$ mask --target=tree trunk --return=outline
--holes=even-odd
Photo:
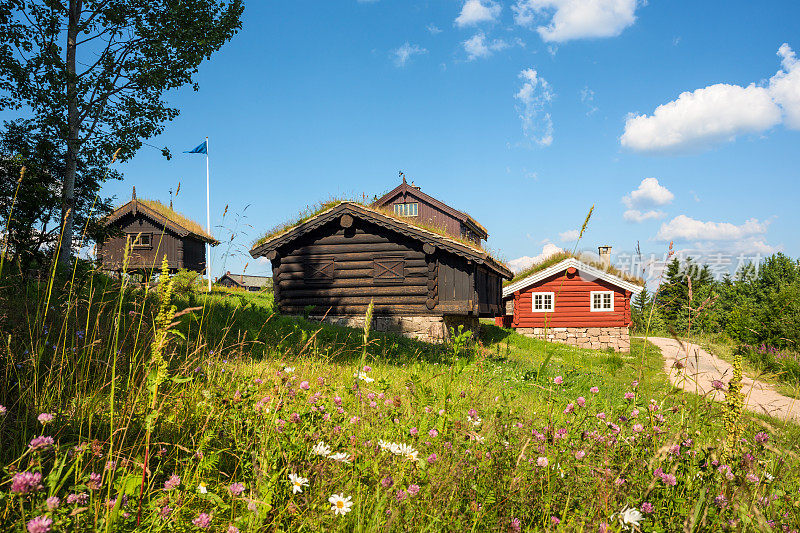
[[[67,141],[66,170],[62,190],[62,232],[61,249],[59,255],[59,264],[63,266],[68,265],[72,254],[75,184],[78,152],[79,136],[78,103],[76,65],[76,54],[79,20],[81,12],[81,0],[69,0],[66,54],[66,86],[67,108]]]

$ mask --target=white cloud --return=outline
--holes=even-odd
[[[639,223],[652,219],[659,219],[665,217],[666,213],[660,210],[654,210],[642,211],[635,209],[628,209],[623,214],[623,218],[627,221]]]
[[[484,22],[492,22],[496,20],[502,9],[501,5],[491,0],[487,0],[485,6],[483,0],[466,0],[459,15],[455,20],[455,24],[460,27],[472,26]]]
[[[463,42],[462,44],[468,56],[468,60],[471,61],[480,58],[490,57],[495,51],[499,51],[509,47],[509,44],[501,39],[494,40],[488,43],[483,32],[479,32],[469,39]]]
[[[589,116],[595,113],[599,109],[594,104],[594,99],[595,93],[587,85],[580,91],[581,100],[587,107],[586,115]]]
[[[633,150],[645,152],[675,152],[690,151],[705,148],[715,143],[734,140],[739,135],[761,133],[783,122],[789,128],[800,129],[800,64],[791,48],[785,42],[778,51],[783,68],[770,79],[768,86],[750,85],[746,87],[722,83],[683,93],[675,100],[657,107],[652,115],[628,115],[624,132],[620,139],[622,145]]]
[[[415,44],[411,44],[406,42],[398,48],[392,51],[391,54],[394,58],[394,62],[397,67],[404,67],[414,55],[418,55],[427,54],[427,50]]]
[[[442,30],[432,23],[429,23],[426,28],[428,32],[434,35],[438,34],[442,32]]]
[[[545,243],[541,253],[535,256],[524,256],[508,261],[507,264],[514,273],[518,273],[539,262],[555,254],[563,252],[563,249],[551,243]]]
[[[644,178],[638,188],[622,198],[622,202],[630,209],[636,207],[665,205],[671,202],[674,198],[674,194],[659,183],[657,178]]]
[[[523,132],[530,139],[542,146],[549,146],[553,139],[553,126],[550,113],[543,110],[552,101],[554,95],[547,81],[540,77],[535,69],[526,69],[520,72],[519,76],[523,81],[523,85],[513,97],[519,102],[517,108],[522,124]]]
[[[559,239],[563,242],[568,242],[577,241],[579,234],[579,230],[576,229],[572,229],[559,233]]]
[[[800,129],[800,64],[794,52],[786,42],[778,49],[778,54],[782,59],[782,65],[783,69],[770,79],[769,90],[772,97],[783,109],[785,116],[785,125],[793,129]]]
[[[625,130],[620,140],[623,146],[639,151],[683,151],[705,147],[716,142],[731,140],[740,134],[761,132],[780,123],[782,114],[766,89],[752,84],[747,87],[724,84],[717,84],[690,92],[684,92],[674,101],[658,106],[652,116],[642,115],[629,116],[626,121]]]
[[[694,219],[685,215],[680,215],[662,224],[656,236],[657,241],[734,241],[765,234],[769,225],[769,221],[760,221],[754,218],[749,219],[739,226],[728,222],[706,222]]]
[[[512,8],[516,24],[530,27],[536,22],[545,22],[549,20],[549,24],[537,26],[536,30],[543,40],[550,42],[563,42],[575,39],[609,37],[617,36],[626,28],[632,25],[636,20],[635,13],[637,7],[644,3],[637,0],[518,0]]]

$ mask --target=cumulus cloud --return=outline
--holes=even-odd
[[[546,259],[555,254],[563,252],[563,249],[551,243],[545,243],[541,253],[535,256],[524,256],[508,261],[507,264],[514,273],[518,273],[528,268],[533,265]]]
[[[731,241],[740,240],[767,233],[769,221],[760,221],[754,218],[749,219],[740,225],[727,222],[700,221],[684,215],[680,215],[662,224],[656,236],[657,241]]]
[[[427,54],[427,50],[415,44],[411,44],[406,42],[398,48],[392,51],[391,54],[394,59],[394,62],[396,66],[401,68],[405,66],[414,55],[418,55]]]
[[[532,27],[535,23],[544,22],[545,24],[536,26],[536,30],[545,42],[563,42],[576,39],[610,37],[616,36],[636,21],[635,11],[642,2],[635,0],[518,0],[512,8],[516,24]]]
[[[791,48],[785,42],[777,52],[781,58],[782,69],[771,78],[767,86],[751,84],[746,87],[721,83],[681,94],[677,99],[657,107],[652,115],[628,115],[624,132],[620,139],[622,145],[633,150],[645,152],[682,152],[706,148],[716,143],[734,140],[739,135],[761,133],[783,122],[789,128],[800,129],[800,64]]]
[[[579,230],[576,229],[572,229],[559,233],[559,237],[562,242],[567,242],[576,241],[579,236]]]
[[[472,26],[485,22],[492,22],[496,20],[502,9],[501,5],[491,0],[487,0],[485,5],[483,0],[466,0],[459,15],[455,20],[455,24],[460,27]]]
[[[635,209],[628,209],[623,213],[623,217],[626,221],[639,223],[653,219],[660,219],[667,215],[665,212],[660,210],[652,210],[642,211]]]
[[[497,39],[492,41],[487,41],[485,34],[483,32],[479,32],[469,39],[463,42],[462,44],[467,54],[469,62],[476,59],[488,57],[495,52],[509,47],[508,43],[501,39]]]
[[[794,52],[786,42],[778,50],[783,69],[770,79],[769,88],[772,97],[783,109],[785,116],[785,125],[793,129],[800,129],[800,64]]]
[[[549,146],[553,140],[553,126],[550,113],[545,111],[545,107],[549,105],[554,97],[553,93],[548,82],[539,76],[536,70],[530,68],[520,71],[519,78],[523,80],[523,85],[513,97],[518,101],[517,110],[522,123],[523,132],[531,140],[542,146]]]
[[[644,178],[641,182],[638,188],[623,197],[622,202],[629,208],[648,206],[659,206],[669,204],[674,198],[674,194],[659,183],[657,178]]]

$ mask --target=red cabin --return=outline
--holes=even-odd
[[[505,286],[502,293],[507,315],[495,318],[497,325],[514,328],[521,334],[557,342],[562,342],[586,348],[599,349],[611,348],[617,351],[630,351],[629,327],[631,320],[630,300],[632,296],[637,294],[643,289],[643,282],[627,280],[606,270],[583,262],[575,258],[569,258]]]

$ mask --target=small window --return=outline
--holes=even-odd
[[[552,312],[554,309],[554,293],[550,292],[535,292],[532,296],[532,312]]]
[[[151,248],[152,244],[151,233],[131,233],[129,235],[131,244],[133,248]]]
[[[407,217],[414,217],[418,215],[418,205],[417,201],[412,203],[402,203],[394,204],[394,213],[400,216]]]
[[[373,263],[373,279],[376,284],[383,284],[402,283],[404,280],[404,272],[405,262],[404,258],[390,257],[384,257],[380,258],[376,258]]]
[[[306,282],[311,282],[322,283],[332,281],[334,278],[334,259],[321,259],[317,258],[309,261],[307,264],[304,278]]]
[[[592,291],[590,296],[591,300],[591,311],[613,311],[614,309],[613,291]]]

